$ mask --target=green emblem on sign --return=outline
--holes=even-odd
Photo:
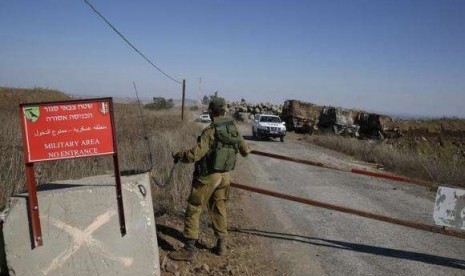
[[[33,123],[39,119],[40,115],[40,111],[39,107],[27,107],[25,108],[24,109],[24,115],[27,120]]]

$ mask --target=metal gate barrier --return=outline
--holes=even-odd
[[[372,219],[382,221],[389,223],[440,234],[465,239],[465,232],[438,226],[426,224],[390,217],[383,215],[364,211],[345,207],[305,198],[298,197],[264,189],[254,187],[237,183],[231,182],[231,186],[236,188],[283,199],[328,209]],[[328,166],[318,162],[306,160],[258,151],[252,149],[251,153],[268,157],[315,166],[333,169],[341,171],[346,171],[340,169]],[[400,181],[426,186],[433,187],[433,183],[431,182],[385,174],[372,173],[367,171],[353,170],[351,172]]]

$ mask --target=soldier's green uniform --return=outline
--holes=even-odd
[[[238,142],[234,147],[242,156],[246,156],[250,151],[247,145],[231,119],[223,116],[220,116],[213,119],[213,123],[204,130],[198,139],[197,145],[191,149],[179,154],[180,162],[196,162],[195,167],[191,192],[188,201],[188,205],[186,210],[186,214],[184,234],[186,238],[193,239],[198,239],[199,233],[199,221],[200,215],[204,206],[208,206],[208,209],[215,233],[219,237],[227,236],[227,214],[225,202],[229,197],[230,179],[229,171],[217,171],[214,167],[212,154],[217,146],[218,139],[215,135],[215,125],[230,125],[235,129]],[[235,167],[233,163],[232,169]]]
[[[203,207],[207,206],[213,225],[214,232],[218,238],[216,253],[221,256],[226,254],[227,218],[226,201],[229,197],[230,179],[229,171],[234,170],[237,152],[246,157],[250,151],[242,136],[235,125],[232,119],[224,116],[224,100],[216,98],[211,101],[209,107],[210,115],[213,121],[202,133],[198,138],[197,145],[188,151],[180,152],[174,155],[175,162],[179,161],[187,163],[195,162],[195,168],[193,178],[192,186],[185,215],[185,222],[184,235],[187,239],[184,248],[177,252],[172,252],[168,255],[175,260],[193,260],[195,255],[195,243],[199,236],[199,220]]]

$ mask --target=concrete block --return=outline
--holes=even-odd
[[[146,173],[138,176],[122,177],[123,196],[127,233],[123,238],[120,233],[114,177],[106,175],[74,180],[61,181],[41,186],[38,195],[43,241],[44,245],[31,250],[31,244],[27,213],[27,193],[13,197],[10,204],[10,209],[5,221],[3,230],[7,263],[11,275],[160,275],[159,256],[149,178]]]

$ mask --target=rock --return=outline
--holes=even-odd
[[[245,112],[251,113],[255,115],[256,114],[266,113],[269,114],[279,115],[281,114],[277,112],[281,109],[278,105],[274,105],[270,103],[264,103],[254,104],[248,103],[244,101],[239,102],[241,103],[236,102],[232,102],[228,104],[228,106],[229,114],[235,117],[236,117],[238,113]]]
[[[190,270],[193,272],[200,272],[202,269],[202,264],[197,264]]]
[[[164,269],[164,270],[168,272],[175,273],[179,268],[177,264],[172,261],[168,259],[165,264]]]
[[[165,270],[166,263],[168,259],[166,255],[163,259],[162,263],[161,264],[161,269]]]
[[[210,269],[208,265],[207,264],[203,264],[202,267],[202,269],[209,273],[210,271]]]

